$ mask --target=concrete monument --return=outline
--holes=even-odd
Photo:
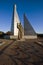
[[[37,35],[34,29],[28,20],[25,14],[24,15],[24,38],[29,39],[36,39],[37,37]]]
[[[21,22],[20,21],[18,14],[16,10],[16,4],[13,9],[13,16],[12,21],[11,30],[12,34],[16,37],[18,36],[18,31],[17,24]]]
[[[13,9],[13,16],[12,20],[11,31],[13,35],[14,36],[9,36],[11,37],[21,39],[23,38],[28,39],[33,39],[37,38],[36,32],[34,30],[32,26],[25,15],[24,16],[24,28],[22,27],[18,14],[16,8],[16,4]]]

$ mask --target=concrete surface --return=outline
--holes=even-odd
[[[23,41],[9,40],[1,40],[5,42],[6,42],[5,45],[4,44],[1,48],[0,46],[0,65],[43,65],[43,47],[36,43],[36,41],[32,40],[34,41],[31,40]],[[37,42],[38,42],[38,41],[37,40]],[[42,42],[43,44],[43,41]]]

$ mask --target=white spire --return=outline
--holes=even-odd
[[[15,3],[14,8],[16,11],[16,5]]]
[[[15,36],[18,36],[18,32],[17,23],[20,23],[20,21],[16,8],[16,3],[14,6],[14,10],[13,19],[11,31]]]

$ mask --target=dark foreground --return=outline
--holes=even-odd
[[[43,65],[43,46],[43,41],[40,41],[40,43],[42,43],[42,44],[37,43],[39,41],[33,41],[35,40],[31,41],[33,40],[21,41],[8,40],[4,40],[0,39],[1,42],[1,40],[6,43],[4,43],[4,44],[0,46],[0,65]]]

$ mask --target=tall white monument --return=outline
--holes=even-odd
[[[13,16],[12,20],[11,31],[13,34],[13,35],[18,37],[18,32],[17,23],[20,23],[19,17],[16,9],[16,4],[13,9]]]
[[[13,35],[14,36],[9,36],[12,38],[16,38],[23,39],[21,38],[29,39],[33,39],[37,38],[37,35],[32,26],[25,15],[24,16],[24,29],[20,23],[19,17],[16,9],[16,4],[13,9],[13,11],[12,22],[11,27],[11,31]]]

